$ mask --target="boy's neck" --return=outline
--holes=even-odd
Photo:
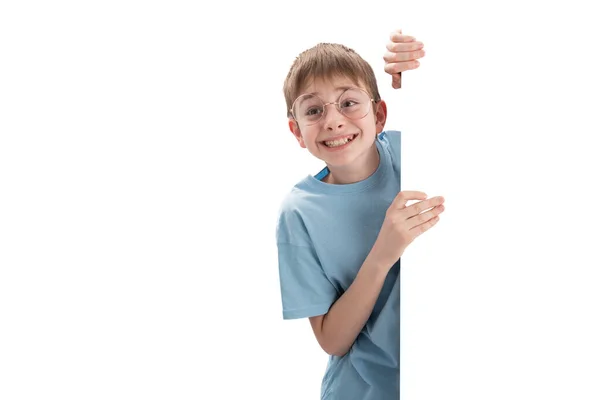
[[[353,165],[345,167],[333,167],[328,165],[329,173],[323,178],[323,182],[330,184],[334,184],[339,185],[356,183],[364,180],[371,176],[378,168],[380,161],[380,157],[378,149],[375,143],[373,143],[371,150],[363,157],[356,159]]]

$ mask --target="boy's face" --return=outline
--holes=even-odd
[[[374,108],[369,94],[364,86],[357,86],[351,79],[339,77],[332,80],[317,79],[301,89],[300,94],[293,107],[295,118],[289,118],[289,127],[302,148],[307,148],[310,153],[330,166],[340,167],[351,166],[360,158],[365,159],[372,149],[377,134],[383,130],[387,114],[385,102],[379,101]],[[340,102],[339,106],[327,103]],[[350,89],[346,88],[357,88],[363,90]]]

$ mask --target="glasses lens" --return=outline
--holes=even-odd
[[[300,123],[305,124],[312,124],[318,122],[322,115],[324,111],[324,106],[322,101],[315,95],[302,95],[295,100],[293,107],[293,112],[294,116]]]
[[[368,114],[370,105],[371,103],[369,95],[364,91],[360,89],[356,89],[352,88],[345,91],[339,99],[339,107],[341,112],[347,117],[351,119],[359,119],[364,117]]]

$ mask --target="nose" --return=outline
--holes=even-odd
[[[323,115],[324,123],[324,127],[328,130],[332,131],[334,130],[343,128],[345,124],[345,116],[341,113],[337,107],[336,103],[328,103],[324,108],[324,117]]]

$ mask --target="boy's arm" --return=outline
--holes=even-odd
[[[333,304],[325,315],[309,318],[317,340],[322,348],[330,355],[343,356],[349,351],[371,314],[388,272],[414,239],[434,226],[439,221],[439,214],[444,211],[444,198],[440,196],[434,197],[428,199],[426,193],[414,191],[400,191],[388,209],[378,237],[360,269],[354,281],[341,297]],[[407,201],[417,200],[417,203],[407,206]]]
[[[384,283],[390,267],[379,263],[369,256],[362,265],[354,281],[345,292],[332,306],[326,314],[309,318],[312,328],[319,343],[323,350],[329,354],[341,357],[347,353],[371,314]]]

